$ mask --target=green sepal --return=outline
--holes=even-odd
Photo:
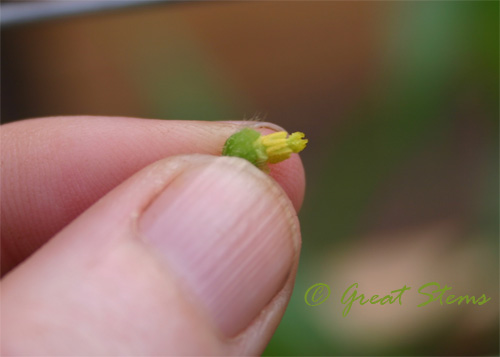
[[[266,165],[267,155],[263,146],[257,142],[261,135],[258,131],[249,128],[245,128],[234,134],[228,138],[223,148],[222,155],[225,156],[230,156],[239,157],[247,160],[257,167],[261,168]]]

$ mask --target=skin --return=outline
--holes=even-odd
[[[212,325],[179,293],[178,283],[168,274],[159,276],[149,255],[128,246],[118,249],[107,270],[97,270],[89,275],[91,289],[83,290],[80,282],[65,279],[64,271],[82,275],[89,267],[82,256],[100,247],[101,241],[86,238],[110,224],[104,220],[104,210],[119,211],[114,202],[125,193],[144,201],[152,200],[157,193],[142,187],[140,183],[150,177],[159,160],[176,160],[177,156],[195,154],[219,155],[226,138],[249,123],[168,121],[127,118],[93,117],[55,117],[26,120],[1,126],[1,151],[2,173],[1,192],[2,286],[3,314],[2,355],[31,354],[66,355],[70,352],[89,355],[180,354],[258,354],[262,352],[282,317],[292,291],[299,255],[294,256],[290,274],[276,296],[256,319],[235,336],[225,337]],[[303,167],[299,157],[294,154],[290,159],[271,167],[270,175],[281,188],[280,193],[296,213],[302,204],[305,184]],[[111,307],[103,303],[106,274],[113,274],[113,269],[129,269],[139,265],[151,267],[152,271],[136,280],[117,282],[117,287],[127,299],[115,302]],[[49,316],[54,326],[36,326],[34,316]],[[168,295],[170,304],[160,305],[149,296]],[[98,341],[93,340],[91,345],[81,336],[100,330]],[[119,333],[110,328],[118,317],[122,322]],[[258,130],[264,133],[273,132],[264,125]],[[111,227],[121,235],[124,227]],[[140,312],[130,306],[145,306]],[[53,332],[40,337],[44,330]],[[210,161],[210,157],[193,160]],[[86,319],[95,314],[99,319]],[[53,291],[76,292],[58,294]]]

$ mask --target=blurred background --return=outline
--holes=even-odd
[[[32,117],[81,114],[193,120],[236,120],[258,116],[293,131],[304,131],[311,142],[302,155],[307,177],[307,196],[300,217],[303,234],[303,249],[294,295],[283,320],[264,354],[269,355],[493,355],[499,354],[499,3],[495,1],[355,2],[298,2],[212,2],[168,3],[72,17],[2,28],[1,59],[1,114],[3,123]],[[354,305],[347,318],[342,316],[341,294],[353,282],[359,283],[359,293],[384,295],[405,285],[413,287],[403,296],[403,305]],[[418,287],[430,281],[453,287],[449,294],[493,297],[486,305],[440,305],[436,302],[423,307],[416,306],[427,299],[417,294]],[[304,295],[309,286],[319,282],[328,284],[333,292],[328,302],[314,308],[305,304]]]

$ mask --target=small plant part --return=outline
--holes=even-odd
[[[267,135],[263,135],[254,129],[249,128],[245,128],[229,137],[225,143],[222,153],[223,156],[233,156],[242,158],[247,160],[263,171],[268,172],[267,163],[274,164],[288,159],[292,153],[297,153],[303,150],[306,146],[308,140],[304,138],[305,134],[300,132],[296,132],[288,136],[288,132],[282,131]]]

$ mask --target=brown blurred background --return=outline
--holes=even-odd
[[[265,354],[272,355],[498,355],[499,221],[498,212],[499,2],[198,2],[167,4],[65,18],[3,29],[1,49],[2,119],[3,123],[32,117],[81,114],[193,120],[232,120],[259,116],[291,130],[305,131],[311,143],[302,155],[308,179],[306,201],[300,215],[303,233],[303,251],[296,290],[284,319]],[[353,282],[359,282],[360,291],[370,295],[412,286],[403,306],[355,306],[347,318],[341,316],[340,294]],[[415,292],[421,284],[434,281],[453,287],[453,293],[493,297],[485,306],[472,305],[415,307],[423,300]],[[306,289],[318,281],[332,286],[331,300],[314,309],[303,302]]]

